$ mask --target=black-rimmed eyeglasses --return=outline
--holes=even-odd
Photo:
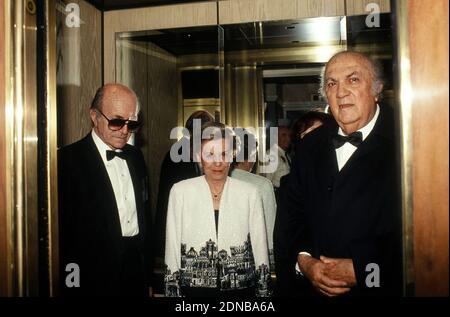
[[[127,125],[129,130],[133,132],[137,130],[140,126],[141,122],[132,120],[127,120],[119,118],[110,119],[105,115],[98,109],[95,110],[100,113],[108,122],[108,126],[110,130],[115,131],[117,131],[121,129],[126,125]]]

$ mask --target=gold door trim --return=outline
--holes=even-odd
[[[7,240],[6,259],[7,270],[4,290],[6,296],[39,296],[39,259],[36,255],[39,249],[38,232],[38,184],[38,164],[46,170],[48,210],[48,235],[49,243],[47,253],[49,265],[50,295],[55,295],[58,275],[57,188],[57,156],[56,78],[56,35],[55,0],[41,2],[45,11],[47,34],[45,51],[46,59],[46,94],[45,104],[39,106],[46,107],[47,118],[46,134],[40,137],[46,139],[47,145],[45,151],[47,155],[38,163],[37,148],[38,136],[37,132],[36,55],[36,16],[25,10],[23,1],[4,0],[5,48],[5,114],[6,156],[5,160],[6,170],[6,236]]]
[[[48,235],[49,247],[48,259],[49,265],[49,278],[50,296],[58,295],[59,273],[58,212],[58,188],[57,165],[57,114],[56,89],[57,85],[56,74],[56,67],[57,63],[56,56],[56,0],[47,0],[45,6],[47,31],[46,38],[47,45],[45,49],[46,53],[46,70],[47,74],[46,79],[47,97],[46,95],[47,118],[47,138],[46,165],[48,190],[47,195],[48,207],[48,227],[49,237]]]
[[[400,142],[401,154],[400,160],[401,166],[402,208],[403,230],[403,264],[404,286],[404,295],[412,296],[414,291],[415,272],[414,263],[414,245],[413,192],[412,183],[413,175],[412,164],[413,154],[412,125],[412,96],[413,94],[411,86],[410,69],[411,67],[410,62],[408,20],[408,0],[398,0],[395,6],[395,13],[397,18],[396,25],[397,32],[396,32],[398,48],[397,58],[398,58],[397,64],[399,69],[398,80],[399,93],[398,94],[400,127],[400,134],[401,138]]]
[[[5,190],[6,198],[5,207],[6,205],[5,215],[6,221],[5,226],[6,232],[5,236],[6,240],[5,264],[6,268],[6,280],[2,282],[6,284],[3,288],[5,292],[2,296],[14,296],[16,282],[14,276],[15,259],[14,248],[14,228],[13,223],[15,201],[14,186],[14,172],[12,168],[14,141],[13,143],[14,129],[14,95],[13,90],[14,86],[11,79],[13,70],[13,42],[14,36],[13,32],[12,11],[12,4],[10,0],[4,0],[4,26],[5,46],[4,50],[5,54],[5,114],[5,164],[6,168],[5,173],[6,186]]]
[[[23,257],[25,245],[24,244],[24,227],[23,223],[24,211],[24,177],[23,163],[24,159],[23,150],[23,126],[24,120],[23,116],[24,112],[23,95],[24,75],[23,38],[23,1],[12,1],[13,19],[12,58],[12,100],[11,106],[13,120],[11,120],[12,144],[12,153],[10,165],[12,173],[10,179],[13,186],[11,225],[12,241],[10,246],[13,252],[12,287],[12,294],[19,296],[24,296],[24,268]]]

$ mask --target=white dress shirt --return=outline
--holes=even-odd
[[[116,156],[112,159],[109,162],[106,157],[106,151],[111,149],[108,145],[103,142],[96,133],[92,129],[92,136],[95,144],[101,156],[113,188],[114,193],[118,210],[121,228],[122,236],[127,237],[136,236],[139,232],[139,227],[137,217],[137,213],[134,189],[128,166],[126,160],[123,159]]]
[[[339,172],[349,159],[354,152],[356,151],[357,147],[348,142],[347,141],[344,145],[336,149],[336,155],[338,164]],[[357,131],[362,132],[362,140],[364,141],[373,129],[374,126],[379,115],[379,106],[377,105],[376,111],[374,116],[368,124],[362,128]],[[338,134],[341,135],[346,136],[339,126]]]
[[[356,151],[357,147],[348,142],[335,150],[338,164],[339,172],[343,168],[353,153]],[[362,140],[364,141],[373,129],[379,115],[380,109],[378,103],[375,114],[375,115],[367,125],[357,131],[362,132]],[[298,273],[302,274],[300,269],[298,263],[296,263],[295,268]],[[311,253],[301,251],[298,255],[306,255],[311,256]],[[338,134],[341,135],[346,136],[339,126]]]

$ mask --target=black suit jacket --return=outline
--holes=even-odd
[[[294,165],[282,191],[283,198],[280,204],[286,223],[285,232],[279,238],[289,249],[289,265],[295,266],[298,252],[305,251],[311,253],[316,259],[321,255],[334,258],[352,258],[357,280],[357,287],[353,288],[350,294],[364,295],[377,294],[401,294],[402,281],[401,242],[401,213],[399,201],[399,188],[394,128],[392,110],[386,106],[380,108],[380,114],[372,131],[350,158],[344,167],[339,171],[334,147],[331,141],[333,135],[337,133],[338,127],[335,122],[326,124],[307,135],[297,150]],[[380,269],[380,288],[366,288],[366,278],[370,272],[366,272],[366,266],[371,263],[376,263]]]
[[[115,295],[120,294],[119,281],[124,249],[118,210],[112,186],[105,166],[90,133],[80,141],[62,148],[58,153],[59,177],[59,218],[61,285],[62,294],[70,293],[78,294]],[[141,151],[134,146],[126,145],[122,150],[128,153],[127,161],[134,188],[138,222],[139,227],[138,244],[145,270],[144,284],[151,285],[152,255],[149,236],[151,229],[151,218],[147,170]],[[80,268],[80,288],[66,288],[64,281],[67,274],[64,270],[68,263],[77,263]]]

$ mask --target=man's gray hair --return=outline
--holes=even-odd
[[[326,65],[322,68],[320,78],[320,85],[319,92],[323,98],[327,101],[326,90],[326,83],[325,74],[328,64],[334,59],[342,55],[346,54],[350,54],[358,56],[368,63],[369,67],[372,77],[372,92],[373,96],[380,98],[382,97],[381,92],[381,88],[384,84],[383,75],[383,69],[381,64],[378,60],[373,57],[366,54],[360,52],[350,51],[343,51],[337,53],[330,58]]]

